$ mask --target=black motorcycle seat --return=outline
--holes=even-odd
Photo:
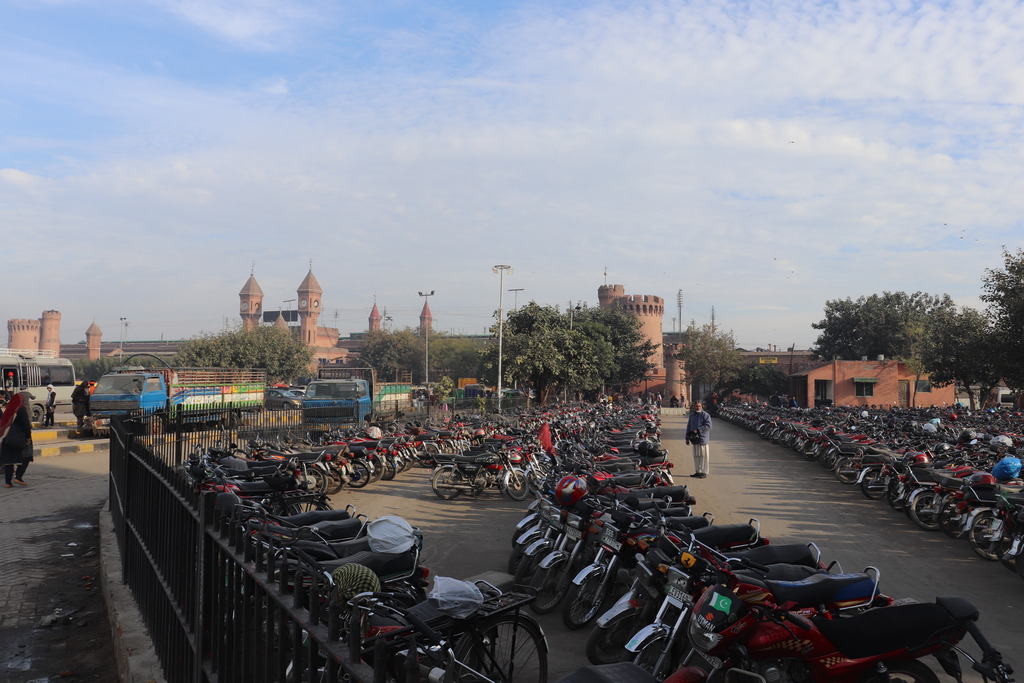
[[[742,577],[745,582],[768,588],[768,581],[801,581],[813,575],[820,573],[822,570],[802,565],[780,563],[767,566],[767,573],[761,571],[746,569],[736,571],[736,575]]]
[[[861,460],[861,465],[880,464],[893,463],[894,459],[892,456],[885,454],[865,454]]]
[[[486,452],[468,455],[456,455],[452,457],[452,462],[463,464],[471,464],[488,465],[500,463],[500,456],[493,453]]]
[[[955,618],[946,608],[935,603],[897,605],[870,610],[841,619],[813,618],[814,623],[824,636],[846,657],[854,659],[872,657],[905,649],[918,649],[939,641],[960,629],[964,620]]]
[[[628,492],[615,494],[616,499],[623,500],[630,496],[634,496],[640,499],[648,498],[663,499],[667,498],[674,502],[683,502],[689,497],[687,488],[684,486],[661,486],[649,488],[637,489]]]
[[[364,520],[356,518],[348,518],[350,519],[320,521],[313,524],[309,525],[310,529],[322,537],[329,539],[338,540],[349,539],[353,538],[360,532],[364,525]]]
[[[350,519],[351,515],[347,510],[313,510],[306,512],[287,516],[283,516],[276,518],[281,522],[290,526],[299,527],[315,525],[319,523],[346,520]]]
[[[382,579],[409,574],[414,570],[417,555],[413,552],[407,552],[395,554],[391,553],[381,553],[368,551],[357,552],[341,559],[324,561],[320,563],[325,571],[332,572],[339,567],[353,563],[364,565],[370,569]]]
[[[853,573],[849,574],[816,574],[801,581],[767,581],[768,586],[779,603],[792,602],[806,606],[828,603],[858,602],[870,599],[877,589],[876,581],[867,573]]]
[[[369,550],[369,538],[364,536],[359,538],[345,540],[333,541],[326,543],[314,540],[299,540],[292,543],[292,550],[301,551],[321,563],[340,559]]]
[[[683,517],[670,517],[664,520],[666,528],[674,530],[681,530],[685,529],[694,530],[706,528],[710,526],[710,522],[707,517],[699,516],[685,516]]]
[[[322,459],[322,452],[318,451],[319,452],[304,452],[291,454],[290,457],[295,459],[299,462],[307,464],[316,462]]]
[[[730,524],[728,525],[716,525],[694,530],[693,535],[696,540],[708,546],[714,547],[753,543],[757,537],[757,530],[751,524]]]
[[[767,545],[728,553],[729,558],[747,559],[755,563],[763,565],[783,564],[800,565],[815,568],[818,564],[816,555],[807,544],[795,544]]]

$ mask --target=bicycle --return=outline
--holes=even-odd
[[[391,593],[369,592],[356,595],[348,603],[351,607],[349,637],[360,637],[360,651],[363,659],[374,664],[375,672],[409,683],[416,680],[499,683],[541,683],[547,680],[547,640],[540,625],[521,609],[534,599],[533,595],[520,592],[503,593],[488,582],[476,581],[477,585],[485,595],[483,603],[470,617],[458,618],[444,614],[429,602],[421,602],[407,607],[407,597]]]

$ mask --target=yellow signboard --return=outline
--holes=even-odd
[[[759,357],[758,361],[761,364],[778,364],[778,357]]]

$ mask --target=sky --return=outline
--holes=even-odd
[[[252,272],[265,292],[264,309],[285,306],[311,267],[324,291],[322,325],[363,332],[374,301],[397,329],[416,326],[427,290],[436,331],[485,334],[499,306],[597,304],[597,288],[605,282],[666,299],[664,330],[714,321],[745,348],[814,344],[826,301],[889,291],[948,293],[958,304],[978,307],[984,271],[1003,266],[1002,250],[1024,246],[1024,2],[997,0],[919,3],[907,1],[432,0],[0,0],[0,247],[8,282],[0,291],[0,319],[37,318],[47,309],[62,311],[62,342],[78,342],[94,320],[109,340],[179,339],[238,325],[239,291]],[[502,278],[491,269],[497,263],[513,266]]]

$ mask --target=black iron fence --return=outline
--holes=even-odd
[[[196,448],[257,438],[273,441],[280,434],[309,432],[314,429],[297,422],[297,411],[210,414],[208,410],[198,413],[181,412],[169,421],[161,415],[139,416],[113,422],[110,449],[110,504],[122,563],[123,577],[137,601],[168,682],[372,681],[375,675],[339,640],[340,625],[323,611],[324,586],[314,572],[292,567],[286,573],[265,556],[254,555],[252,541],[214,509],[214,493],[199,493],[181,466]]]

